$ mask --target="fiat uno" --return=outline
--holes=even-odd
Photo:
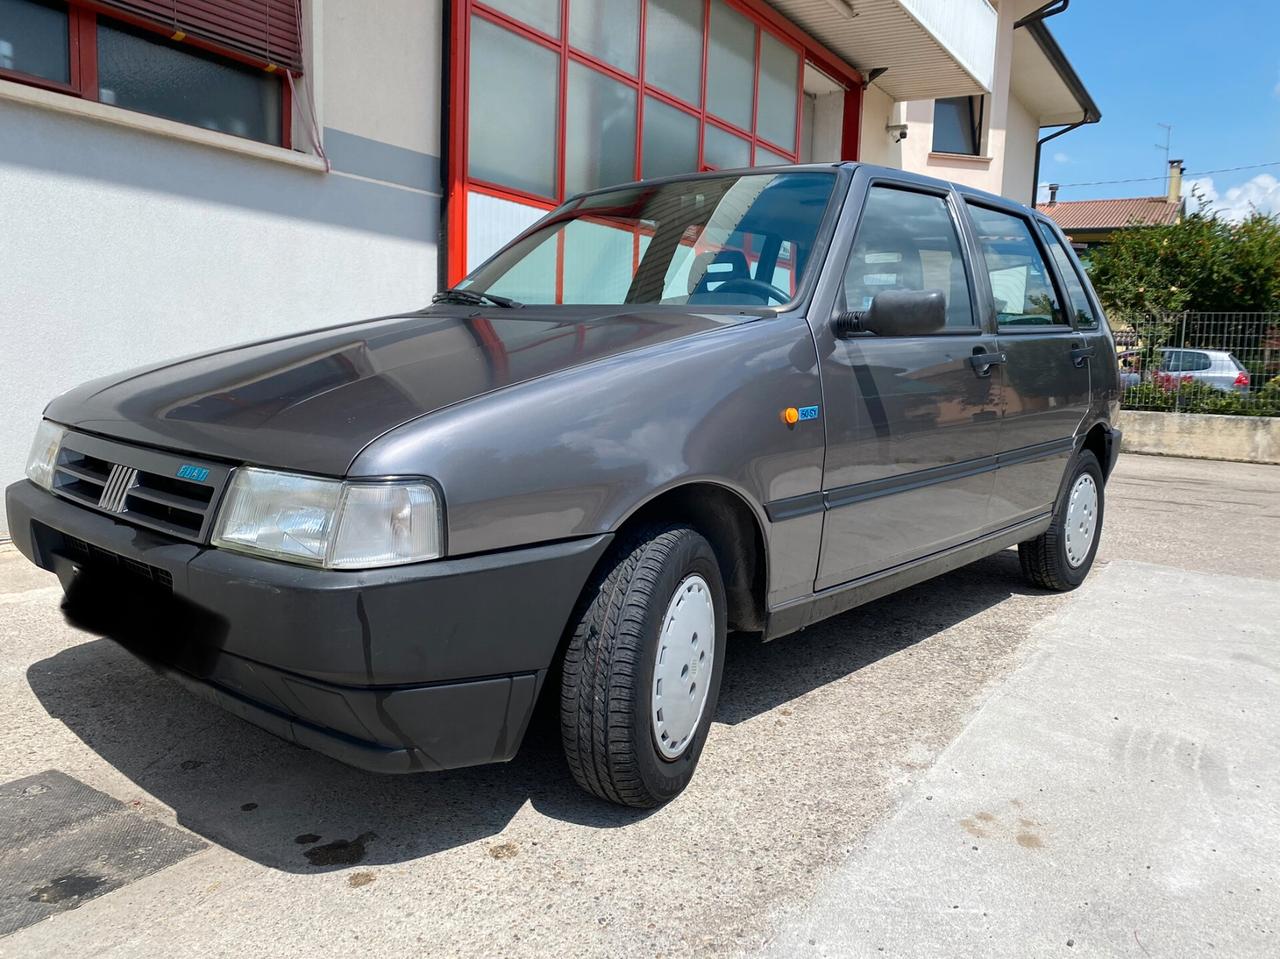
[[[1062,232],[1033,209],[971,189],[888,169],[846,162],[653,179],[576,196],[544,217],[425,308],[207,353],[91,382],[51,401],[38,428],[25,479],[7,488],[8,522],[20,551],[62,580],[68,616],[114,637],[151,665],[255,725],[346,763],[378,772],[417,772],[512,759],[541,696],[558,708],[566,762],[577,783],[604,800],[647,808],[671,799],[689,783],[713,722],[729,630],[770,640],[1013,545],[1035,587],[1069,591],[1085,579],[1099,545],[1107,479],[1119,452],[1117,353],[1097,298]]]

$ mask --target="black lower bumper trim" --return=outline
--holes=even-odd
[[[518,749],[540,688],[584,582],[611,539],[608,535],[389,569],[348,572],[309,569],[185,543],[58,499],[25,480],[6,489],[6,507],[16,545],[34,563],[57,574],[68,594],[64,609],[74,625],[112,638],[153,667],[236,714],[283,737],[359,767],[390,772],[442,769],[510,759]]]

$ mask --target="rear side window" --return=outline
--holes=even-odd
[[[948,328],[970,328],[975,326],[967,278],[957,230],[947,202],[943,197],[884,186],[873,186],[869,192],[844,279],[846,302],[850,310],[866,310],[880,292],[939,290],[946,296]]]
[[[1168,372],[1195,372],[1207,370],[1212,366],[1212,361],[1208,353],[1190,350],[1168,350],[1163,353],[1160,370]]]
[[[1051,228],[1043,222],[1038,222],[1041,233],[1062,278],[1065,286],[1075,326],[1080,329],[1095,329],[1098,324],[1084,287],[1072,258]]]
[[[1033,331],[1038,327],[1049,327],[1066,323],[1045,262],[1027,221],[1022,217],[970,204],[970,212],[989,274],[1000,328]]]

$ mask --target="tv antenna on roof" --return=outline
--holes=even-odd
[[[1173,125],[1165,123],[1156,123],[1158,127],[1164,129],[1165,133],[1165,138],[1164,142],[1155,144],[1156,149],[1164,151],[1164,165],[1163,170],[1165,181],[1166,193],[1168,189],[1169,161],[1171,154],[1171,145]]]

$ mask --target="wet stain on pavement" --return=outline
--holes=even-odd
[[[304,833],[295,837],[294,842],[301,845],[307,845],[315,843],[319,841],[322,836],[312,833]]]
[[[376,877],[374,873],[365,871],[361,871],[352,874],[348,879],[348,885],[353,888],[358,888],[372,883]]]
[[[306,850],[305,857],[315,866],[345,866],[356,865],[364,860],[367,854],[366,843],[377,837],[371,832],[365,832],[350,840],[340,839]]]
[[[1043,848],[1044,844],[1042,839],[1033,833],[1024,831],[1018,833],[1016,837],[1016,842],[1024,848],[1033,849]]]
[[[42,903],[62,903],[82,898],[95,892],[106,881],[102,876],[70,874],[62,876],[45,885],[32,890],[32,894],[28,897],[28,901]]]

